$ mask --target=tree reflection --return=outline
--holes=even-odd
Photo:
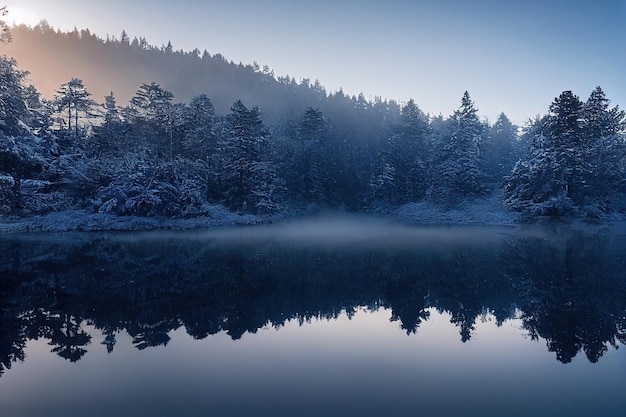
[[[391,251],[371,248],[354,250],[266,245],[221,246],[211,241],[172,239],[125,241],[102,235],[95,239],[35,240],[25,243],[18,238],[0,239],[0,297],[0,375],[16,361],[22,361],[27,340],[45,338],[57,355],[75,363],[85,355],[92,338],[82,327],[87,322],[102,332],[104,349],[113,352],[119,332],[127,332],[138,350],[167,345],[170,332],[183,326],[197,340],[223,331],[235,340],[269,325],[279,328],[292,319],[302,324],[314,319],[336,319],[342,312],[349,315],[364,307],[373,310],[383,307],[391,310],[391,318],[408,335],[417,333],[432,309],[449,314],[463,342],[471,341],[477,322],[489,314],[499,324],[518,315],[531,339],[543,339],[558,361],[568,363],[581,351],[592,362],[597,362],[610,348],[626,343],[626,321],[625,236],[600,230],[591,232],[562,228],[544,233],[511,233],[493,242],[459,242],[440,248],[419,246]]]
[[[61,357],[71,362],[75,362],[82,358],[87,351],[85,347],[91,342],[91,336],[81,329],[79,320],[65,313],[49,316],[46,325],[45,335],[50,340],[48,344],[55,347],[51,350]]]

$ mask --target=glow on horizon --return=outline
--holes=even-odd
[[[529,1],[523,3],[483,0],[479,2],[422,0],[411,2],[396,0],[363,4],[355,0],[321,0],[312,8],[303,3],[284,0],[192,1],[153,0],[150,4],[113,0],[106,2],[79,2],[71,0],[4,0],[11,10],[35,11],[57,30],[87,29],[101,37],[117,36],[124,30],[131,37],[145,37],[149,43],[158,46],[171,41],[176,50],[206,49],[211,55],[219,54],[236,63],[266,65],[277,75],[320,82],[329,93],[341,90],[350,97],[362,93],[369,100],[379,97],[404,103],[411,99],[427,114],[448,116],[457,108],[464,91],[468,90],[480,114],[493,123],[501,111],[518,125],[547,111],[551,102],[564,90],[571,90],[584,101],[597,85],[602,87],[613,105],[626,106],[626,88],[622,74],[626,59],[617,46],[626,36],[626,0],[611,2],[595,2],[580,0]],[[8,15],[6,21],[26,19]]]

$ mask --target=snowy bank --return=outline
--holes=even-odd
[[[278,215],[261,216],[248,214],[242,215],[230,212],[225,208],[217,205],[209,207],[209,214],[202,216],[190,218],[175,218],[124,216],[89,212],[82,210],[70,210],[26,217],[7,216],[0,217],[0,233],[45,232],[90,231],[136,231],[159,230],[177,230],[198,229],[234,225],[248,225],[269,223],[279,221],[282,217]]]
[[[484,199],[469,199],[461,202],[452,207],[444,207],[424,201],[420,202],[404,204],[392,212],[390,215],[400,221],[414,223],[433,225],[511,225],[521,222],[520,214],[506,209],[502,204],[500,195],[496,194]]]

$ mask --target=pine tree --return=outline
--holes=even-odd
[[[291,187],[300,199],[306,203],[321,203],[326,199],[325,194],[326,171],[324,167],[324,145],[323,140],[326,124],[323,113],[317,108],[308,107],[305,111],[300,120],[297,131],[298,140],[294,158],[288,169],[293,170],[295,179]]]
[[[550,170],[553,176],[555,184],[555,192],[564,191],[567,198],[576,204],[581,204],[586,191],[587,185],[584,180],[585,176],[590,172],[590,166],[585,156],[582,116],[582,110],[583,104],[578,97],[570,91],[564,91],[550,106],[550,114],[547,120],[546,131],[546,151],[549,157]]]
[[[533,142],[529,151],[516,165],[511,174],[505,181],[505,204],[514,209],[530,215],[561,215],[583,210],[589,214],[597,215],[596,210],[608,211],[612,200],[616,199],[616,190],[622,189],[623,173],[620,169],[620,161],[623,157],[623,141],[619,132],[625,115],[617,108],[609,109],[607,100],[600,88],[596,88],[585,105],[570,91],[564,91],[550,106],[550,113],[534,123],[529,130]]]
[[[516,161],[515,146],[517,138],[517,127],[508,118],[504,113],[501,113],[495,123],[489,129],[489,133],[485,139],[483,146],[483,150],[486,174],[495,182],[500,182],[502,178],[510,173]]]
[[[151,144],[156,147],[156,151],[157,155],[162,156],[169,155],[171,160],[173,156],[174,139],[173,132],[174,119],[173,121],[173,94],[169,91],[161,87],[154,82],[150,84],[142,84],[135,95],[131,100],[130,107],[127,112],[127,120],[131,123],[134,135],[133,142],[140,144]]]
[[[0,20],[0,43],[5,42],[10,42],[12,38],[11,37],[11,33],[9,27],[5,21],[4,20]],[[8,13],[7,6],[4,6],[0,7],[0,16],[6,16]]]
[[[454,113],[453,120],[455,126],[452,135],[444,145],[442,154],[438,163],[432,185],[428,192],[428,197],[436,201],[453,203],[460,198],[472,195],[478,195],[487,191],[484,184],[485,176],[482,166],[480,150],[484,128],[477,115],[477,111],[466,90],[462,99],[460,108]]]
[[[411,99],[402,109],[395,126],[395,132],[389,138],[383,151],[379,155],[378,168],[374,173],[370,186],[373,199],[377,199],[377,195],[384,197],[385,203],[401,204],[422,199],[428,187],[428,161],[430,157],[430,145],[429,141],[430,129],[428,118]]]
[[[68,136],[72,136],[74,140],[77,140],[81,132],[80,119],[95,117],[94,108],[97,104],[90,98],[91,94],[87,91],[83,81],[77,78],[73,78],[69,81],[61,85],[60,89],[57,91],[53,101],[55,109],[59,117],[60,130],[67,132]]]
[[[102,124],[94,129],[94,134],[92,140],[95,154],[108,153],[114,155],[118,155],[125,149],[123,139],[125,132],[125,125],[120,116],[119,112],[113,92],[112,91],[109,95],[105,96],[105,102],[103,106],[104,112],[104,120]]]
[[[216,146],[214,130],[215,117],[213,104],[209,98],[205,95],[201,94],[192,99],[189,105],[184,108],[183,115],[184,128],[185,134],[182,140],[182,145],[185,156],[197,159],[206,159],[210,153],[214,151]]]
[[[582,111],[583,129],[583,140],[587,153],[586,158],[591,168],[585,178],[585,182],[588,186],[587,203],[592,205],[605,212],[609,210],[615,200],[619,198],[620,192],[623,188],[625,177],[624,167],[621,163],[626,156],[626,147],[621,132],[625,117],[624,112],[617,107],[609,108],[610,100],[608,100],[600,87],[596,87],[583,107]]]
[[[247,109],[238,99],[231,108],[231,113],[227,116],[224,136],[220,145],[222,167],[221,176],[225,199],[229,207],[244,212],[253,212],[261,210],[272,210],[277,208],[276,199],[280,193],[279,179],[276,175],[273,164],[269,160],[268,145],[268,133],[260,117],[260,111],[258,107]]]
[[[514,166],[510,175],[505,177],[503,186],[504,190],[504,204],[509,207],[528,216],[534,216],[556,214],[563,211],[571,209],[571,204],[566,201],[558,199],[558,194],[555,189],[555,185],[550,167],[550,155],[545,148],[547,140],[545,134],[548,116],[545,116],[536,120],[526,128],[523,136],[530,137],[531,146],[526,153]]]
[[[25,89],[23,85],[24,80],[29,73],[25,71],[21,71],[17,69],[17,62],[12,58],[5,57],[0,57],[0,132],[9,135],[19,135],[25,133],[24,123],[29,116],[30,112],[25,99]]]

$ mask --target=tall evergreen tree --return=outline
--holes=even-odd
[[[134,137],[132,141],[136,143],[150,144],[156,147],[157,154],[162,156],[167,155],[173,158],[173,113],[172,111],[174,94],[153,82],[149,84],[142,84],[135,95],[131,100],[126,118],[132,123]]]
[[[214,129],[215,117],[213,104],[206,95],[202,94],[193,98],[189,104],[184,108],[183,115],[183,119],[185,134],[182,140],[182,145],[185,155],[192,158],[196,158],[205,159],[211,152],[215,151],[216,146]]]
[[[482,167],[480,150],[484,128],[477,115],[477,111],[467,91],[463,95],[460,108],[453,114],[454,131],[443,147],[443,151],[435,169],[436,174],[433,179],[433,183],[428,192],[429,198],[442,202],[453,202],[460,198],[471,195],[477,195],[485,192],[485,175]]]
[[[11,41],[11,33],[9,27],[5,21],[4,20],[0,20],[0,42],[7,42]],[[6,16],[8,13],[7,6],[4,6],[0,7],[0,16]]]
[[[116,155],[120,154],[123,150],[127,150],[124,145],[123,140],[126,128],[124,123],[121,118],[114,94],[112,91],[109,95],[105,96],[105,101],[103,105],[104,113],[104,119],[102,124],[94,129],[94,133],[93,142],[96,154],[100,154],[104,152]]]
[[[292,163],[286,169],[295,171],[292,176],[294,179],[290,187],[304,203],[320,203],[326,200],[325,191],[327,180],[327,168],[324,163],[324,136],[326,128],[326,123],[323,113],[317,108],[308,107],[305,111],[300,120],[297,131],[296,149]]]
[[[428,118],[411,99],[401,110],[394,133],[388,140],[385,149],[381,152],[378,172],[374,172],[374,178],[371,185],[375,200],[379,196],[389,203],[399,204],[422,199],[428,187],[428,161],[430,157],[430,145],[429,141],[430,129]]]
[[[500,182],[504,176],[509,174],[517,159],[515,151],[515,147],[517,139],[517,127],[508,118],[504,113],[501,113],[495,123],[489,129],[489,133],[486,137],[483,146],[483,150],[486,174],[495,182]]]
[[[617,107],[609,108],[610,102],[600,87],[596,87],[582,108],[583,134],[584,145],[587,153],[586,158],[590,165],[590,170],[586,176],[585,181],[588,186],[587,203],[594,205],[604,211],[609,211],[611,206],[624,190],[625,175],[624,164],[626,157],[626,146],[622,132],[624,125],[625,113]]]
[[[17,69],[17,62],[12,58],[5,57],[0,57],[0,131],[5,134],[10,135],[18,135],[25,132],[24,123],[29,116],[30,112],[27,104],[25,100],[25,89],[23,83],[28,72]]]
[[[79,123],[81,119],[90,118],[95,116],[94,110],[96,103],[90,98],[91,94],[87,90],[82,80],[77,78],[73,78],[69,81],[61,85],[54,98],[54,103],[55,109],[59,117],[59,127],[61,131],[64,131],[75,140],[81,135],[81,127]]]
[[[274,167],[268,158],[268,133],[260,117],[260,111],[258,107],[249,109],[238,99],[231,108],[231,113],[227,116],[224,135],[220,145],[222,167],[221,176],[225,199],[230,208],[244,212],[255,212],[261,210],[273,210],[277,208],[276,202],[280,189]]]
[[[623,186],[624,177],[619,165],[624,155],[624,143],[619,130],[625,115],[617,108],[609,109],[609,102],[600,88],[596,88],[585,105],[570,91],[564,91],[550,106],[550,113],[537,121],[531,126],[532,146],[528,153],[518,162],[505,182],[505,204],[516,210],[532,215],[561,215],[577,210],[583,210],[589,214],[597,210],[610,211],[610,203]]]
[[[550,169],[553,174],[555,193],[565,192],[566,197],[577,204],[581,203],[588,185],[583,180],[590,170],[589,161],[585,158],[583,125],[582,120],[582,110],[583,104],[578,97],[570,91],[564,91],[550,106],[550,114],[547,120],[546,131],[547,144],[546,149],[550,158]]]

